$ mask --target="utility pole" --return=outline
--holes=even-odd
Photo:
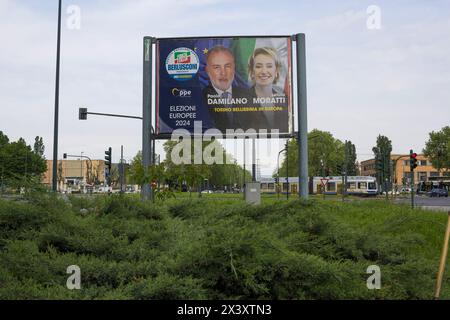
[[[395,194],[394,186],[394,182],[396,175],[395,177],[394,162],[392,159],[389,159],[389,163],[390,177],[391,193],[392,192],[391,196],[391,200],[394,200],[394,192]]]
[[[82,188],[84,178],[83,169],[83,152],[81,152],[80,162],[81,164],[81,174],[80,178],[81,176],[80,187],[80,193]]]
[[[322,176],[325,180],[325,162],[323,158],[321,159],[322,167]],[[328,182],[327,180],[327,185],[326,183],[323,187],[323,200],[327,199],[326,198],[326,193],[325,193],[327,189],[327,186]],[[327,176],[328,178],[326,179],[329,179],[329,175]],[[326,173],[329,173],[329,170],[327,170],[328,172]],[[324,154],[323,157],[325,156]]]
[[[58,21],[57,42],[56,69],[55,92],[55,102],[54,125],[53,159],[52,178],[52,189],[55,193],[57,190],[57,171],[58,149],[58,130],[59,108],[59,78],[60,70],[60,51],[61,29],[61,12],[62,0],[59,0],[58,15]]]
[[[343,202],[347,193],[347,171],[348,167],[347,162],[347,154],[348,150],[347,145],[347,140],[345,141],[344,156],[344,160],[342,176],[342,200]]]
[[[124,191],[124,172],[123,155],[123,144],[121,147],[121,155],[119,167],[120,181],[120,192],[123,193]]]
[[[415,193],[414,188],[414,171],[411,171],[411,205],[413,210],[415,205],[414,200]]]
[[[386,193],[385,197],[387,202],[389,200],[388,193],[388,187],[387,189],[388,181],[388,174],[387,174],[389,169],[389,165],[387,163],[388,159],[386,155],[384,158],[383,165],[384,184],[385,187],[384,188]]]

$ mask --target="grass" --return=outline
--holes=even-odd
[[[447,215],[443,213],[411,209],[405,205],[395,205],[377,200],[343,202],[317,197],[307,201],[291,200],[277,200],[276,196],[263,196],[263,205],[255,206],[245,205],[241,195],[204,195],[200,200],[195,195],[155,203],[142,203],[135,195],[119,195],[88,197],[71,197],[65,201],[55,196],[40,194],[18,201],[0,200],[0,299],[432,299]],[[380,266],[382,288],[378,290],[367,290],[367,268],[370,264]],[[68,290],[66,268],[71,265],[78,265],[81,269],[81,290]],[[441,298],[450,299],[450,281],[448,265]]]

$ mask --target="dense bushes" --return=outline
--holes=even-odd
[[[0,201],[0,298],[7,299],[429,299],[432,295],[445,219],[444,215],[417,210],[413,212],[404,207],[369,201],[350,203],[307,201],[274,202],[261,206],[251,206],[232,200],[169,200],[164,204],[144,203],[133,197],[112,195],[94,198],[71,198],[62,200],[50,195],[42,195],[38,198],[22,202]],[[382,272],[382,290],[368,290],[366,285],[368,265],[379,265]],[[69,265],[78,265],[81,270],[81,290],[66,289],[67,269]],[[449,276],[445,277],[443,297],[450,298]]]

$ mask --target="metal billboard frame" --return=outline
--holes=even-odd
[[[299,161],[299,196],[302,198],[308,198],[308,152],[307,129],[307,101],[306,78],[306,57],[305,34],[300,33],[293,35],[276,35],[272,36],[266,35],[216,36],[182,37],[167,37],[157,38],[146,35],[143,39],[143,121],[142,150],[143,164],[144,168],[148,168],[151,164],[152,147],[151,140],[169,139],[171,134],[156,134],[152,133],[152,129],[156,122],[152,124],[152,112],[154,107],[156,113],[156,107],[152,103],[152,88],[153,66],[157,67],[152,58],[153,52],[153,46],[159,40],[163,40],[171,39],[175,40],[182,39],[201,39],[214,38],[218,39],[229,38],[235,39],[244,38],[289,38],[291,42],[291,84],[292,124],[292,132],[287,134],[279,134],[275,137],[282,138],[297,138],[298,143]],[[294,88],[293,75],[293,42],[296,42],[297,84],[297,116],[298,132],[294,131],[294,97],[293,92]],[[152,198],[152,191],[148,183],[143,185],[142,192],[142,198],[147,199]],[[228,138],[259,138],[258,134],[245,134],[240,136],[228,136]],[[198,138],[212,136],[216,135],[205,135],[203,132],[201,135],[189,134],[193,138]],[[222,135],[223,139],[227,138],[226,134]],[[155,83],[155,93],[158,88]],[[270,138],[269,131],[266,138]]]

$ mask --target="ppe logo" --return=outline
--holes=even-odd
[[[193,93],[189,90],[183,89],[173,88],[171,91],[173,96],[178,97],[191,97],[191,93]]]
[[[197,73],[199,69],[199,59],[196,53],[192,50],[188,48],[182,47],[174,50],[167,56],[165,64],[166,66],[166,70],[171,78],[180,81],[184,81],[191,80]]]

